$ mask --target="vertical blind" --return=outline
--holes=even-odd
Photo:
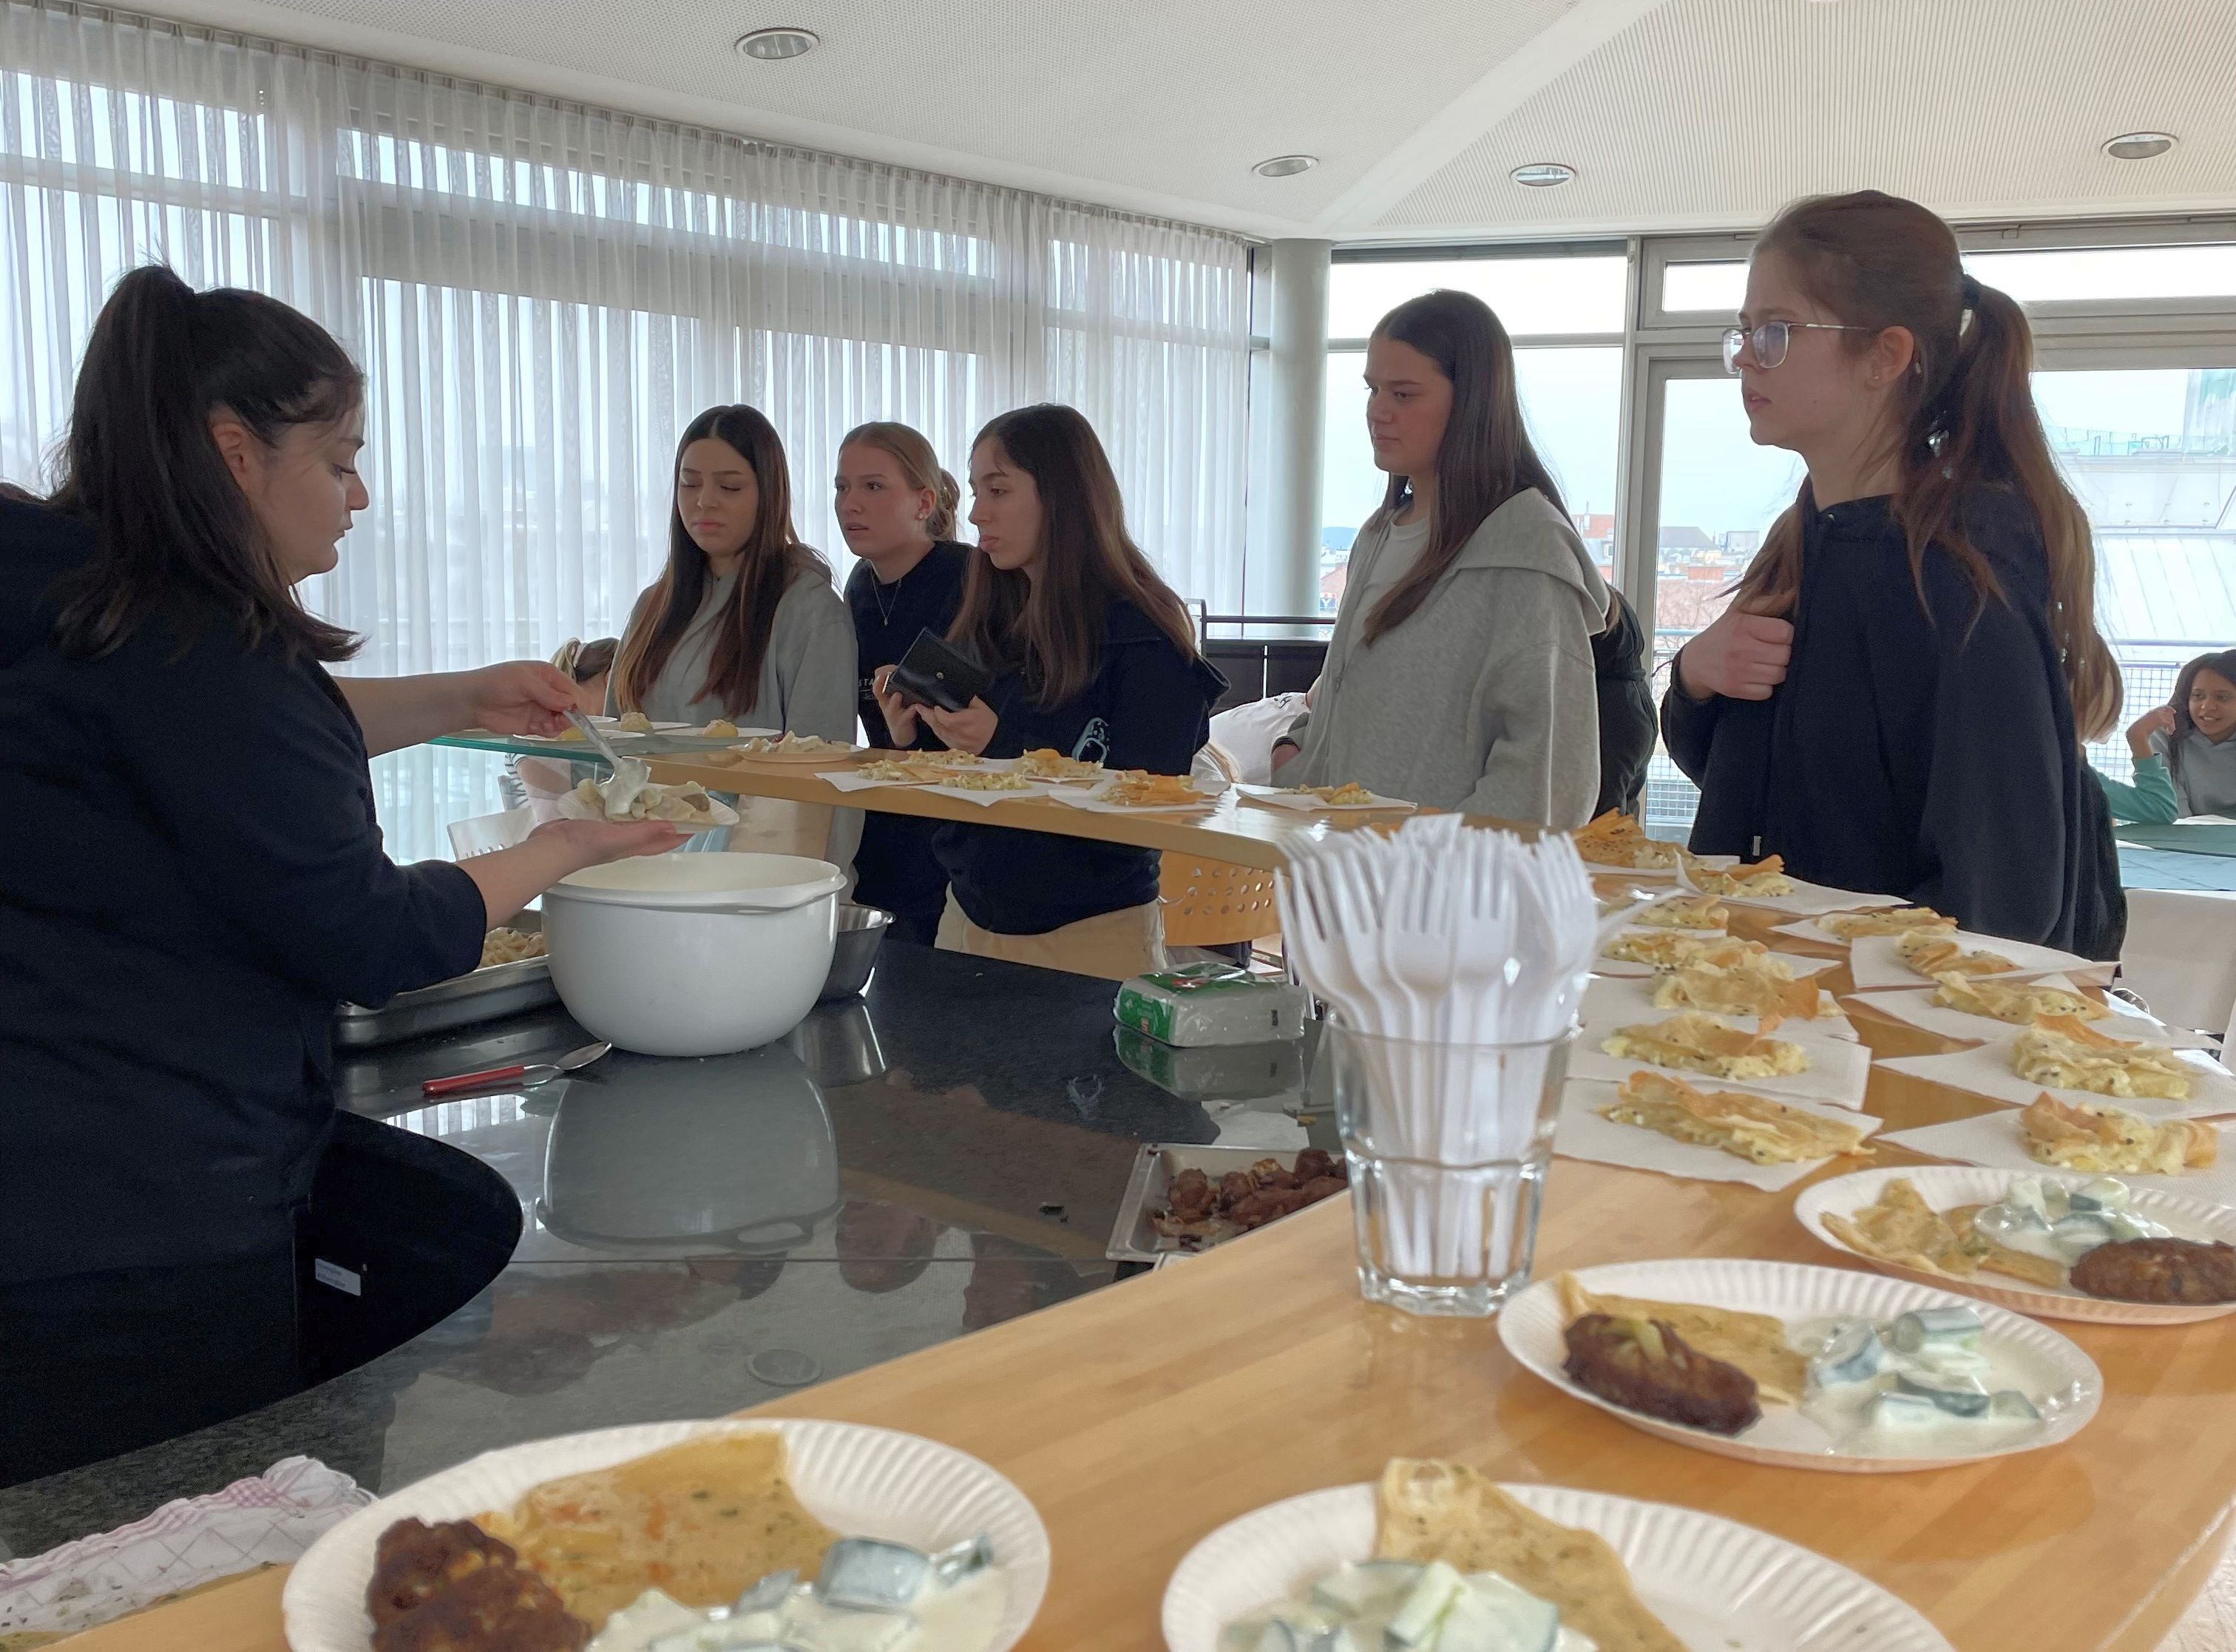
[[[162,259],[195,286],[239,285],[273,293],[324,321],[366,368],[369,510],[344,544],[341,567],[304,588],[308,605],[368,639],[354,670],[402,674],[548,654],[567,637],[615,635],[665,552],[670,470],[678,431],[706,405],[746,400],[768,414],[788,446],[799,530],[846,574],[828,490],[839,437],[858,421],[898,418],[923,430],[958,476],[975,429],[1003,409],[1046,398],[1080,407],[1109,447],[1135,536],[1181,594],[1234,612],[1241,597],[1248,332],[1247,242],[1229,234],[580,106],[239,36],[47,0],[0,0],[0,477],[35,485],[66,418],[76,359],[108,288],[128,267]]]

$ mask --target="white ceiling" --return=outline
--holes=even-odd
[[[1917,197],[1950,216],[1970,219],[2236,210],[2236,0],[1398,0],[1369,9],[1351,0],[148,0],[166,14],[657,115],[1261,234],[1393,240],[1753,226],[1796,194],[1871,185]],[[738,57],[729,43],[745,30],[773,24],[814,28],[825,43],[806,59],[771,65]],[[2149,163],[2114,163],[2098,153],[2104,138],[2141,128],[2177,133],[2180,147]],[[1576,182],[1547,191],[1512,184],[1513,166],[1548,159],[1578,168]],[[1320,155],[1318,169],[1287,180],[1257,179],[1251,164],[1290,151]]]

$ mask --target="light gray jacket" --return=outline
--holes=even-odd
[[[1334,785],[1355,781],[1378,793],[1429,806],[1568,828],[1586,821],[1600,789],[1596,693],[1591,639],[1605,627],[1608,589],[1568,520],[1534,488],[1515,496],[1485,518],[1419,609],[1374,643],[1364,640],[1365,592],[1387,530],[1371,527],[1352,547],[1347,585],[1312,713],[1292,729],[1301,752],[1279,774],[1282,784]]]
[[[726,706],[700,695],[714,648],[713,622],[729,597],[735,573],[712,583],[690,628],[685,632],[648,694],[643,711],[655,721],[700,724],[724,716],[740,724],[852,741],[857,727],[856,636],[850,612],[825,574],[812,567],[795,576],[777,605],[753,698],[743,705]],[[654,593],[649,589],[640,597],[630,625],[639,623]]]

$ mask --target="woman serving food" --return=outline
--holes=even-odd
[[[363,425],[363,378],[333,338],[292,308],[247,291],[193,292],[166,267],[128,273],[97,318],[78,379],[56,490],[45,502],[0,501],[0,797],[10,852],[0,859],[0,1090],[10,1133],[0,1170],[0,1386],[12,1399],[0,1437],[0,1484],[181,1432],[275,1399],[300,1385],[293,1341],[296,1227],[333,1117],[329,1030],[339,1001],[369,1004],[477,967],[484,934],[557,879],[589,865],[676,846],[670,826],[558,821],[516,847],[461,863],[398,866],[382,852],[367,758],[472,724],[513,733],[555,733],[574,696],[564,675],[538,662],[403,680],[332,677],[359,641],[302,609],[295,587],[337,565],[337,544],[368,498],[357,469]]]

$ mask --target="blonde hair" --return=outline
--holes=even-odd
[[[950,540],[955,533],[961,489],[953,476],[939,465],[934,448],[927,438],[910,425],[894,421],[875,421],[858,425],[842,439],[840,449],[858,444],[874,446],[891,457],[900,466],[904,482],[911,490],[928,490],[935,495],[934,506],[924,525],[932,540]]]
[[[1904,379],[1893,512],[1905,532],[1913,580],[1924,602],[1923,563],[1928,547],[1938,544],[1964,570],[1980,602],[2004,598],[1989,561],[1965,538],[1958,510],[1963,490],[1978,484],[2008,487],[2030,506],[2043,536],[2049,588],[2049,620],[2081,738],[2099,739],[2116,722],[2123,694],[2119,669],[2094,619],[2095,564],[2088,516],[2061,477],[2031,393],[2032,338],[2025,313],[2012,298],[1964,274],[1954,232],[1927,207],[1876,191],[1804,199],[1785,208],[1757,242],[1753,254],[1785,257],[1806,291],[1845,324],[1878,332],[1900,326],[1914,336],[1917,365]],[[1802,514],[1811,503],[1806,482],[1796,501],[1772,525],[1739,585],[1739,599],[1759,612],[1791,613],[1799,589]]]

